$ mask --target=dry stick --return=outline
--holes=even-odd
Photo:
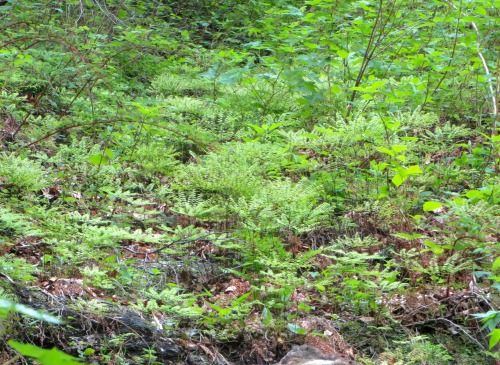
[[[463,15],[461,11],[462,7],[462,0],[460,0],[459,10],[459,17],[458,17],[456,26],[455,31],[455,35],[452,50],[451,56],[449,61],[447,67],[449,67],[453,61],[454,56],[456,51],[456,47],[458,42],[458,34],[461,17]],[[430,96],[432,97],[437,91],[448,73],[447,69],[443,74]],[[422,106],[422,110],[427,105],[428,101],[428,96],[429,89],[427,89],[427,93],[424,102]]]
[[[491,109],[494,119],[492,130],[491,137],[498,135],[498,131],[497,130],[498,126],[499,114],[498,107],[499,75],[496,75],[496,91],[491,80],[492,75],[489,69],[487,62],[479,48],[481,43],[481,35],[478,28],[477,24],[475,22],[471,22],[471,26],[472,26],[476,34],[477,39],[476,44],[476,48],[478,56],[480,59],[484,69],[488,85],[489,90],[491,95],[491,102],[492,104]],[[447,0],[444,1],[455,10],[459,10],[454,4]],[[499,172],[498,169],[498,165],[497,163],[495,170],[497,177]],[[499,60],[497,60],[497,71],[500,61],[500,54],[499,56]],[[498,152],[497,157],[498,159]]]
[[[481,42],[481,36],[477,24],[474,22],[470,22],[476,34],[477,38],[476,46],[478,55],[481,60],[485,73],[489,89],[491,96],[492,108],[492,112],[494,120],[492,125],[491,138],[498,135],[498,127],[499,115],[498,104],[499,82],[500,77],[497,72],[496,77],[496,91],[491,80],[492,75],[490,71],[485,58],[482,53],[479,49]],[[495,175],[498,176],[500,171],[499,165],[500,161],[495,163]],[[498,149],[495,153],[496,160],[500,160],[500,152]],[[499,70],[500,58],[500,53],[497,59],[497,70]],[[457,9],[455,5],[446,0],[449,5]],[[492,153],[495,146],[494,143],[491,146],[491,151]]]
[[[58,38],[52,39],[50,37],[44,38],[37,39],[33,42],[24,48],[25,50],[33,47],[37,44],[43,42],[51,42],[63,45],[68,48],[74,53],[76,53],[82,60],[82,57],[77,50],[75,52],[75,49],[64,41]],[[27,113],[25,117],[19,126],[13,134],[14,138],[26,123],[29,113]],[[44,96],[55,77],[55,74],[48,82],[48,83],[44,89],[41,93],[38,99]],[[22,38],[20,39],[16,39],[5,44],[6,45],[19,41],[26,40],[33,38]],[[70,109],[69,108],[80,94],[83,89],[81,89],[77,94],[70,104],[66,109]],[[60,120],[64,115],[64,113],[61,113],[58,120]],[[84,89],[88,82],[83,86],[83,87]],[[70,59],[66,65],[71,61]],[[88,80],[90,81],[92,77]]]
[[[75,128],[92,126],[101,124],[123,122],[127,122],[126,120],[116,119],[118,120],[106,121],[100,121],[89,123],[76,123],[66,127],[59,128],[55,131],[48,134],[40,138],[21,147],[22,148],[30,147],[56,134]],[[92,89],[101,77],[97,72],[90,76],[74,96],[70,103],[65,109],[69,110],[74,103],[90,83]],[[157,126],[169,131],[197,144],[202,144],[202,142],[196,138],[185,135],[171,128],[160,126],[154,123],[143,123],[146,124]],[[57,38],[53,39],[49,38],[38,39],[30,45],[28,48],[33,47],[35,44],[46,41],[62,44],[68,46],[65,42]],[[102,63],[101,68],[104,68],[110,60],[117,56],[117,55],[130,49],[130,46],[117,52],[109,57]],[[4,46],[19,41],[33,39],[29,37],[24,37],[26,38],[17,39],[4,44]],[[58,119],[59,121],[65,116],[63,112]],[[135,57],[131,62],[137,58]],[[125,65],[120,68],[126,67]],[[132,123],[133,121],[127,121]]]
[[[391,17],[394,12],[394,5],[391,9],[384,23],[382,19],[383,5],[383,0],[379,0],[379,7],[375,21],[370,36],[369,41],[367,45],[361,66],[356,79],[354,87],[358,87],[361,83],[363,77],[367,69],[369,64],[375,56],[375,53],[378,47],[382,42],[388,35],[390,33],[384,33],[384,29],[385,29]],[[353,90],[352,94],[347,106],[347,110],[345,118],[346,123],[350,115],[353,107],[353,103],[357,94],[357,90]],[[378,35],[375,34],[377,29],[382,29]]]
[[[366,48],[364,57],[354,85],[354,87],[358,87],[360,84],[363,76],[366,70],[367,66],[370,61],[370,51],[375,38],[375,34],[377,27],[378,23],[379,23],[382,11],[383,0],[379,0],[379,7],[376,19],[371,32],[370,36],[369,41]],[[352,108],[353,103],[357,93],[357,91],[353,90],[350,100],[347,106],[347,110],[345,118],[346,123],[350,115]]]
[[[404,326],[407,327],[412,327],[418,325],[425,325],[429,323],[430,322],[443,322],[448,324],[449,326],[454,328],[462,333],[473,342],[480,348],[485,351],[487,349],[476,339],[471,335],[463,328],[459,325],[445,318],[441,317],[439,318],[433,319],[429,319],[424,321],[412,323]]]
[[[498,102],[498,96],[500,93],[500,52],[498,52],[496,70],[496,88],[495,93],[497,104]],[[492,133],[492,137],[497,136],[498,136],[499,132],[498,129],[499,115],[498,108],[498,104],[495,106],[497,106],[495,111],[493,127]],[[495,164],[495,175],[498,176],[500,172],[500,150],[498,150],[496,154],[496,158],[497,162]]]
[[[16,363],[16,361],[17,361],[22,357],[20,356],[22,355],[18,354],[16,355],[7,361],[1,364],[4,365],[8,365]]]
[[[42,141],[47,139],[55,135],[71,129],[78,128],[87,127],[104,124],[111,124],[123,122],[124,123],[137,123],[137,121],[120,119],[116,119],[114,120],[110,120],[98,121],[90,123],[76,123],[69,126],[63,127],[56,130],[34,141],[20,147],[21,148],[25,148],[30,147],[37,144]],[[160,125],[156,123],[146,122],[142,122],[143,124],[150,125],[164,129],[170,132],[186,139],[196,144],[203,144],[203,142],[193,137],[184,134],[172,128]],[[170,118],[170,120],[178,123],[179,122]]]
[[[93,0],[94,3],[98,6],[101,11],[111,22],[115,24],[120,23],[121,25],[125,25],[125,23],[123,22],[112,13],[108,10],[106,4],[104,3],[101,5],[98,0]]]
[[[55,78],[55,74],[54,74],[47,83],[43,90],[37,95],[35,99],[38,103],[44,97],[49,89],[49,87],[50,87],[54,86],[52,84]],[[12,135],[12,138],[15,138],[20,131],[27,123],[28,117],[32,114],[28,111],[23,119]],[[69,60],[64,67],[66,67],[71,61],[72,60]],[[64,113],[60,114],[64,116]]]

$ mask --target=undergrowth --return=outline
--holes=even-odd
[[[104,325],[111,305],[150,319],[146,333],[177,339],[184,349],[195,348],[224,364],[218,350],[243,354],[229,358],[234,363],[270,363],[295,343],[321,343],[322,349],[352,357],[366,364],[490,364],[497,358],[500,253],[498,228],[500,217],[498,110],[498,5],[496,1],[358,2],[303,1],[198,3],[130,1],[30,2],[0,1],[2,33],[0,37],[0,292],[1,297],[0,361],[27,357],[43,363],[44,348],[54,345],[85,361],[111,364],[160,363],[157,345],[128,354],[126,348],[134,334]],[[65,338],[61,333],[36,339],[35,328],[45,331],[43,311],[57,314],[79,327],[68,311],[87,312],[94,318],[80,326],[99,335]],[[14,304],[36,288],[62,305],[57,310],[47,304],[32,303],[41,313]],[[35,318],[36,322],[15,322],[19,315]]]

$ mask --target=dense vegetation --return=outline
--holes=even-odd
[[[275,362],[294,344],[306,343],[370,364],[492,364],[500,358],[495,346],[500,341],[500,296],[500,198],[498,112],[500,57],[500,0],[375,1],[291,0],[245,1],[11,0],[0,1],[0,297],[0,362],[27,363],[29,357],[43,364],[72,363],[76,357],[89,363],[115,364],[194,363],[199,354],[216,363],[262,364]],[[163,361],[160,346],[128,347],[147,326],[156,337],[173,341],[180,351]],[[147,324],[119,331],[108,319],[109,306]],[[34,293],[48,297],[50,304],[38,304]]]

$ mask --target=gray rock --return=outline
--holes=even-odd
[[[277,365],[350,365],[350,361],[341,357],[340,355],[336,354],[323,354],[317,349],[311,346],[307,345],[301,345],[303,346],[294,347]]]

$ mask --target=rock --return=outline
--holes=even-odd
[[[317,349],[311,346],[307,345],[301,345],[303,346],[294,347],[277,365],[351,365],[350,361],[344,358],[337,354],[323,354]]]

